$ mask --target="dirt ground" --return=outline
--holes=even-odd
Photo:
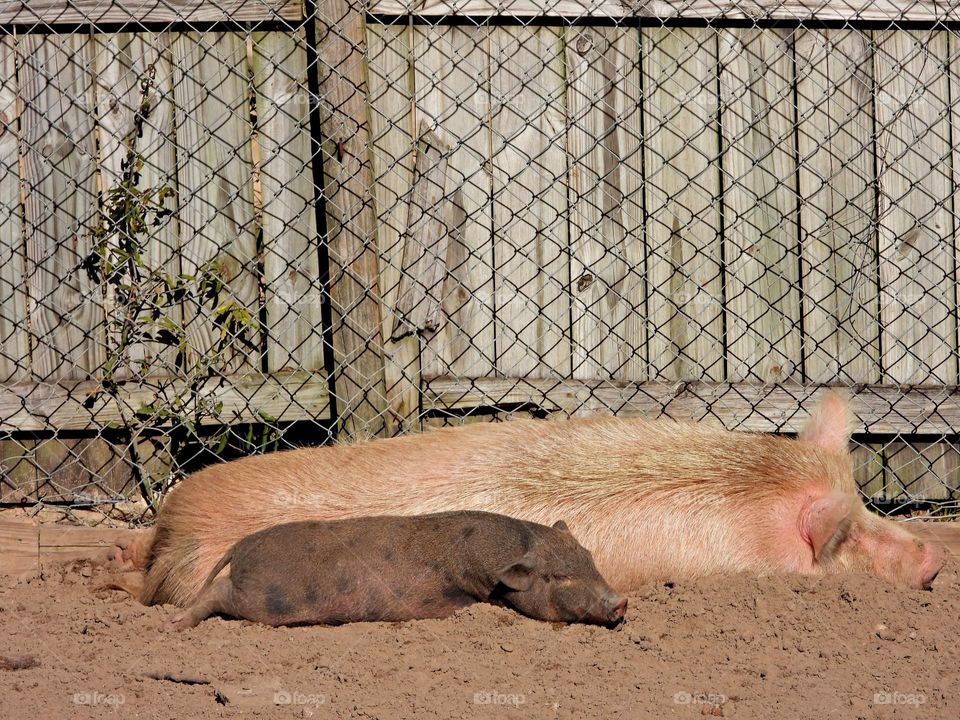
[[[166,629],[171,607],[142,607],[118,591],[97,590],[101,570],[80,564],[49,572],[43,579],[0,584],[0,659],[28,655],[40,662],[36,668],[0,671],[0,717],[7,718],[292,718],[601,718],[608,719],[722,716],[736,718],[960,718],[960,581],[957,560],[951,560],[930,592],[896,588],[870,577],[716,577],[693,583],[649,586],[633,593],[626,623],[615,630],[583,626],[556,626],[529,620],[499,607],[475,606],[450,619],[391,624],[365,623],[339,627],[269,628],[217,617],[181,634]]]

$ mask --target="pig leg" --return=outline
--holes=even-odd
[[[233,600],[233,587],[229,577],[219,577],[201,592],[197,600],[172,619],[171,623],[175,630],[182,630],[194,627],[212,614],[221,613],[234,617],[238,617]]]

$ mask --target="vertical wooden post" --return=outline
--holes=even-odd
[[[330,267],[330,291],[334,361],[334,386],[341,429],[351,435],[379,435],[385,431],[386,402],[384,382],[383,343],[378,280],[379,266],[376,237],[376,214],[373,201],[373,173],[369,155],[370,128],[366,84],[364,7],[356,0],[317,0],[316,5],[316,48],[318,62],[324,180],[323,197],[326,204],[327,238]]]

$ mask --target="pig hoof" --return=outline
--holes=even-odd
[[[177,631],[182,631],[193,626],[190,622],[190,619],[187,613],[182,613],[173,617],[170,622],[171,628]]]
[[[122,547],[115,546],[108,552],[106,564],[111,570],[123,570],[133,563],[124,558],[124,552]]]

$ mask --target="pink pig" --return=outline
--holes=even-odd
[[[593,555],[599,570],[615,589],[623,591],[653,580],[689,578],[722,572],[803,573],[867,572],[915,588],[929,588],[944,561],[939,547],[919,541],[904,526],[870,513],[857,494],[848,447],[852,418],[844,396],[828,392],[797,439],[732,431],[701,424],[609,418],[479,424],[350,445],[301,449],[251,457],[206,468],[182,482],[164,501],[155,527],[115,553],[121,564],[147,568],[142,601],[188,603],[219,559],[243,536],[284,522],[392,514],[417,514],[450,510],[485,510],[547,525],[564,518],[577,538]]]

